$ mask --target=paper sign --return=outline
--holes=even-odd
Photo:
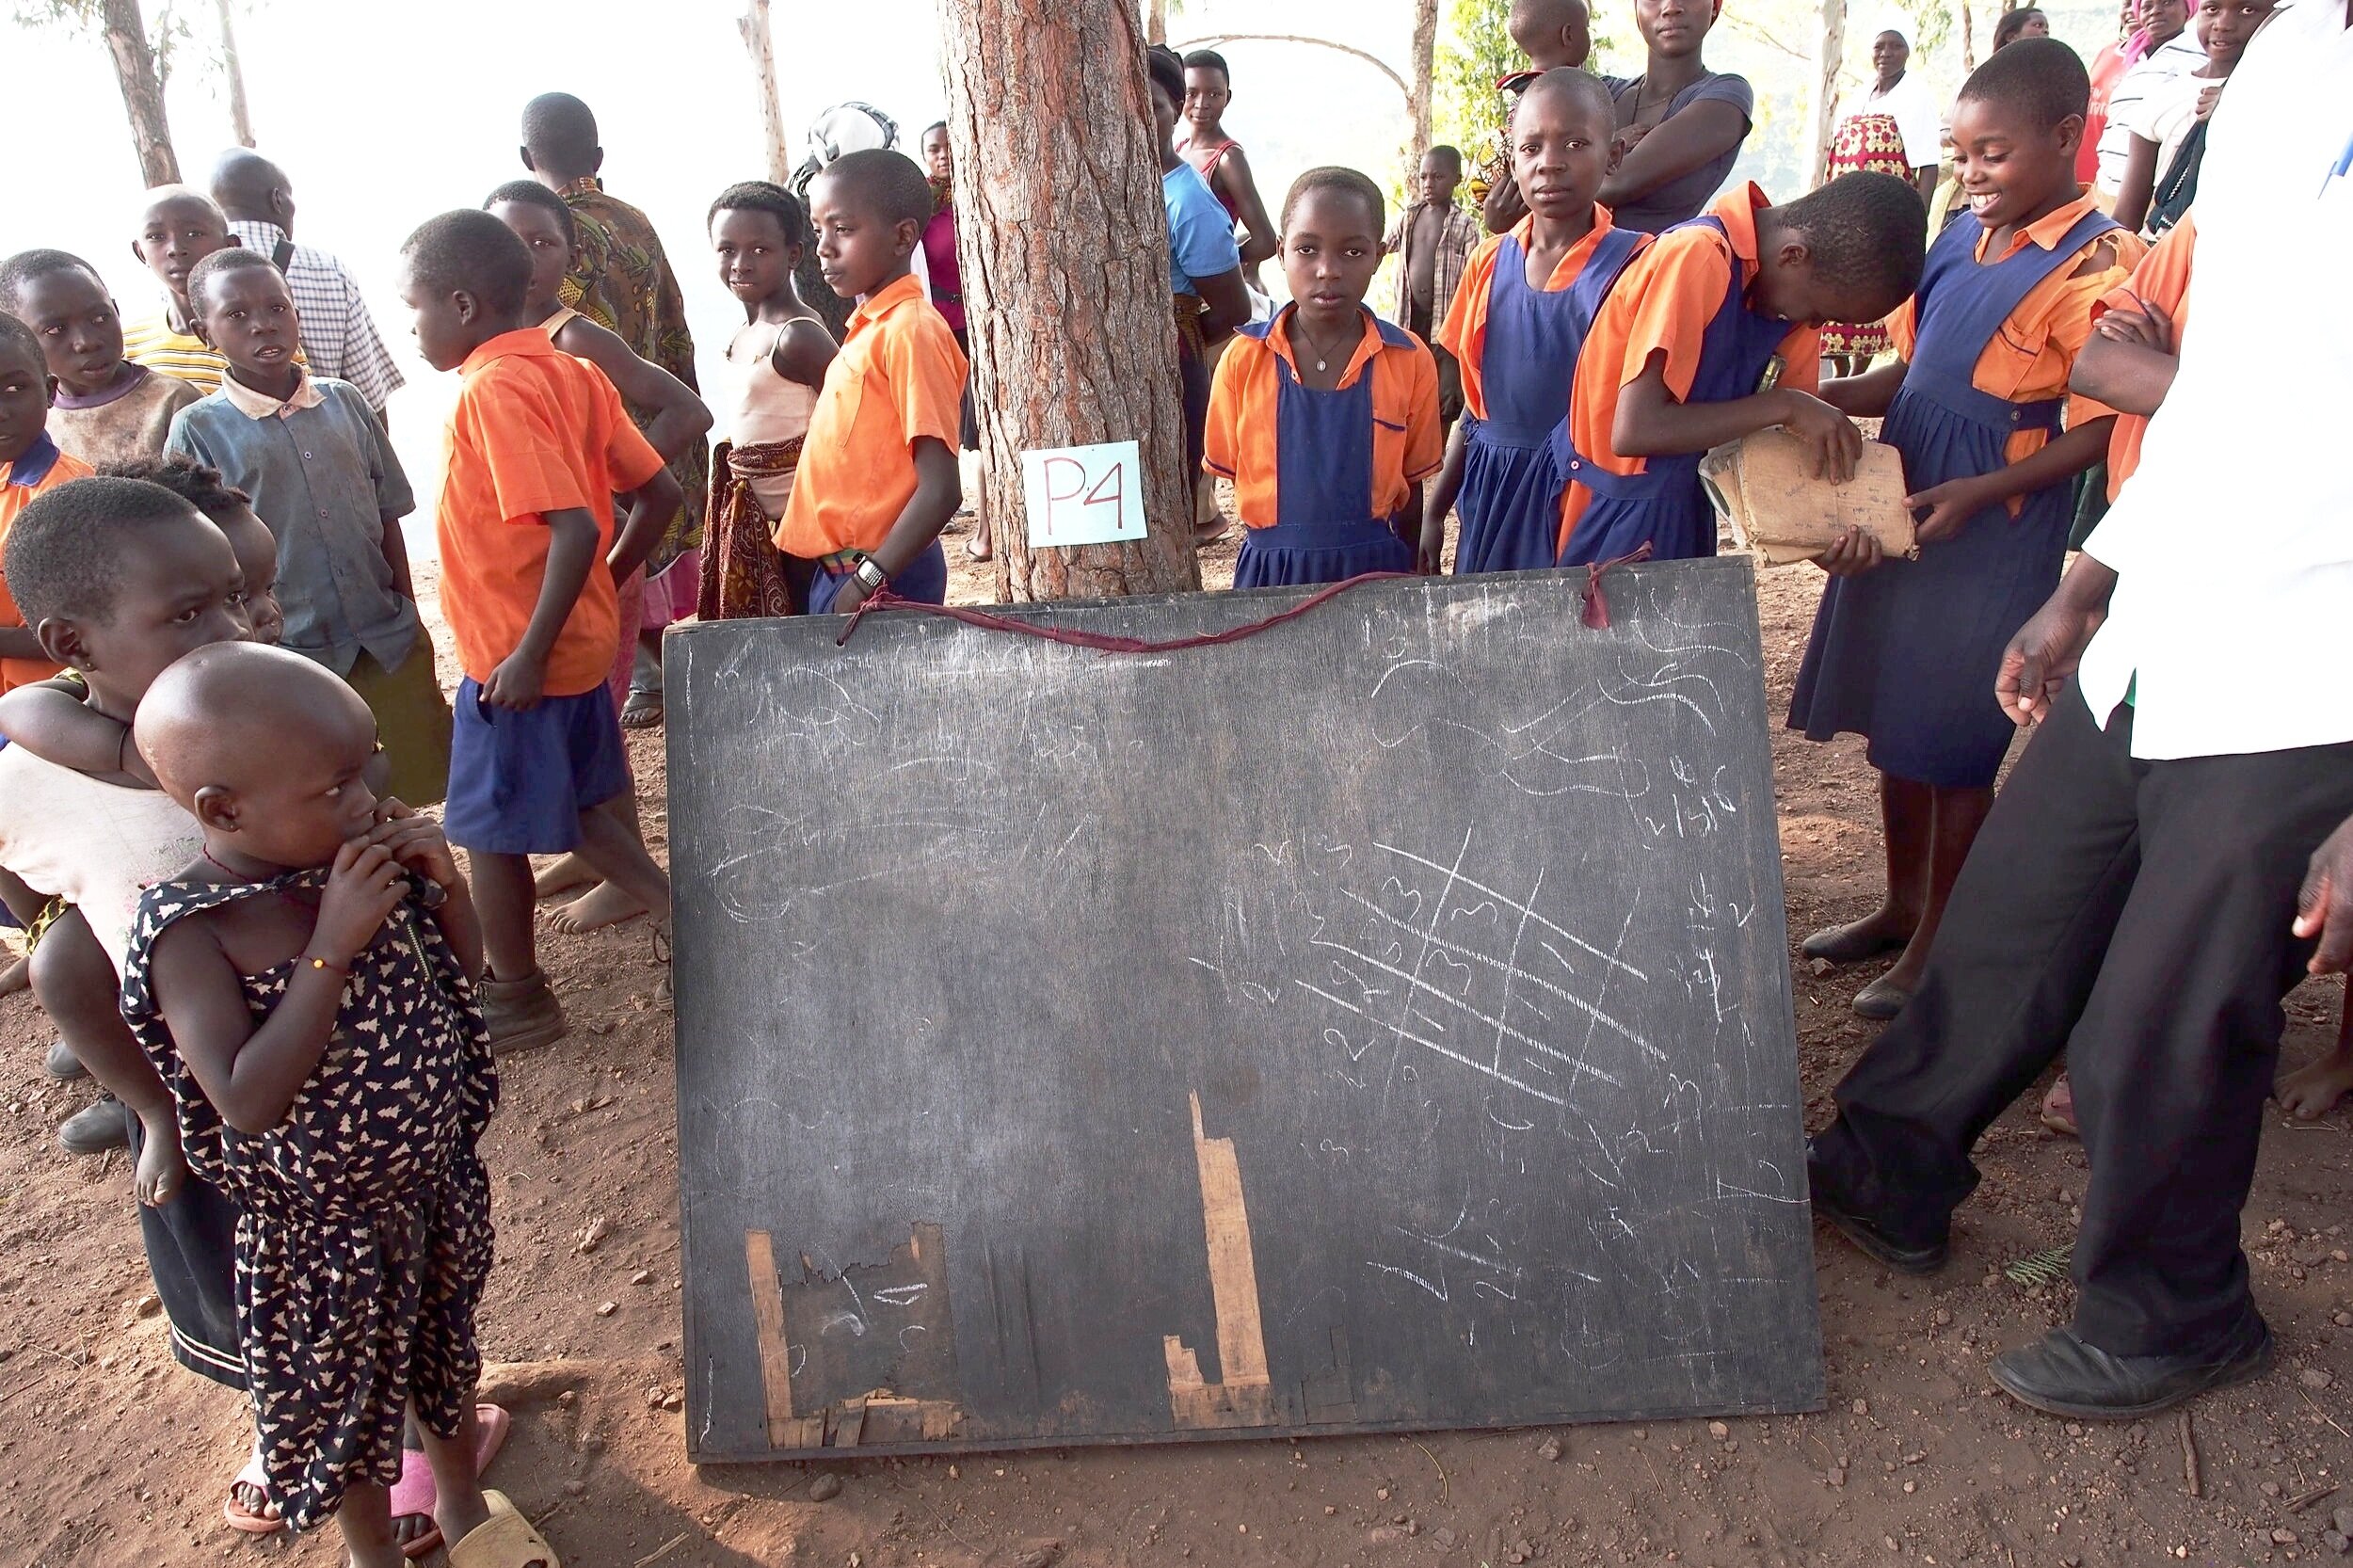
[[[1144,538],[1145,533],[1139,445],[1134,440],[1069,448],[1022,452],[1021,456],[1031,548],[1070,546]]]

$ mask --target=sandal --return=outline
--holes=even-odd
[[[452,1568],[562,1568],[560,1560],[536,1528],[515,1509],[510,1499],[499,1491],[485,1488],[483,1496],[491,1512],[488,1519],[458,1541],[448,1550]]]
[[[390,1513],[393,1519],[413,1515],[425,1517],[429,1528],[399,1547],[405,1557],[413,1560],[427,1556],[440,1546],[444,1538],[439,1525],[431,1520],[439,1496],[432,1469],[421,1450],[404,1448],[401,1476],[391,1491]],[[511,1415],[496,1404],[477,1404],[474,1408],[476,1427],[474,1456],[477,1480],[496,1456],[511,1430]]]
[[[664,715],[664,700],[662,693],[632,688],[619,717],[619,725],[626,729],[640,729],[663,726]]]
[[[2080,1130],[2075,1114],[2072,1085],[2066,1073],[2062,1072],[2040,1103],[2038,1116],[2043,1126],[2063,1136],[2080,1138]]]
[[[505,1056],[540,1048],[565,1038],[569,1029],[561,1007],[543,971],[535,969],[531,975],[512,982],[485,977],[477,990],[493,1056]]]
[[[244,1485],[266,1496],[266,1476],[260,1454],[257,1450],[250,1453],[245,1465],[232,1480],[229,1495],[225,1497],[222,1509],[224,1521],[234,1530],[252,1535],[266,1535],[280,1532],[284,1528],[281,1520],[248,1510],[238,1499],[236,1489]]]

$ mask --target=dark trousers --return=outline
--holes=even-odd
[[[1818,1175],[1836,1192],[1913,1245],[1939,1240],[1979,1176],[1969,1154],[1984,1128],[2065,1051],[2091,1174],[2073,1265],[2080,1292],[2073,1328],[2088,1342],[2117,1354],[2192,1353],[2229,1331],[2252,1305],[2238,1232],[2284,1018],[2280,1003],[2313,950],[2289,930],[2311,852],[2353,810],[2353,744],[2149,763],[2130,757],[2131,709],[2121,706],[2103,730],[2071,685],[2023,756],[1968,857],[1912,1002],[1858,1062],[1836,1093],[1840,1117],[1814,1144]]]

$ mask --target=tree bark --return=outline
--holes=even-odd
[[[250,120],[248,104],[232,13],[232,0],[216,0],[224,70],[229,94],[233,135],[240,145],[249,149],[257,145]]]
[[[104,38],[112,56],[144,179],[148,187],[179,183],[181,176],[167,120],[162,80],[157,59],[147,32],[137,0],[104,0],[102,15]]]
[[[1433,89],[1435,42],[1438,22],[1438,0],[1416,0],[1412,45],[1412,81],[1408,93],[1412,124],[1408,168],[1408,187],[1432,142]]]
[[[793,167],[782,120],[775,65],[770,0],[750,0],[746,13],[738,19],[738,28],[751,58],[757,81],[769,182],[781,185],[789,184]]]
[[[1167,23],[1168,0],[1146,0],[1146,40],[1148,44],[1164,45],[1167,40]]]
[[[983,463],[981,505],[994,521],[1000,595],[1016,601],[1198,589],[1190,476],[1187,472],[1160,168],[1143,67],[1144,32],[1131,0],[939,0],[959,249]],[[1030,549],[1019,465],[1020,452],[1130,440],[1140,442],[1147,538],[1117,544]]]
[[[1827,176],[1827,163],[1838,104],[1838,79],[1842,67],[1848,7],[1847,0],[1820,0],[1821,35],[1808,168],[1810,172],[1809,189],[1819,186]]]
[[[1964,73],[1973,73],[1976,67],[1971,7],[1968,0],[1957,0],[1961,25]]]

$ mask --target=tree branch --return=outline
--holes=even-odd
[[[1413,91],[1405,78],[1385,62],[1369,52],[1326,39],[1302,35],[1261,33],[1215,35],[1193,40],[1176,47],[1179,54],[1238,41],[1263,41],[1297,44],[1330,49],[1354,57],[1373,67],[1393,84],[1405,101],[1410,114],[1413,104]]]

